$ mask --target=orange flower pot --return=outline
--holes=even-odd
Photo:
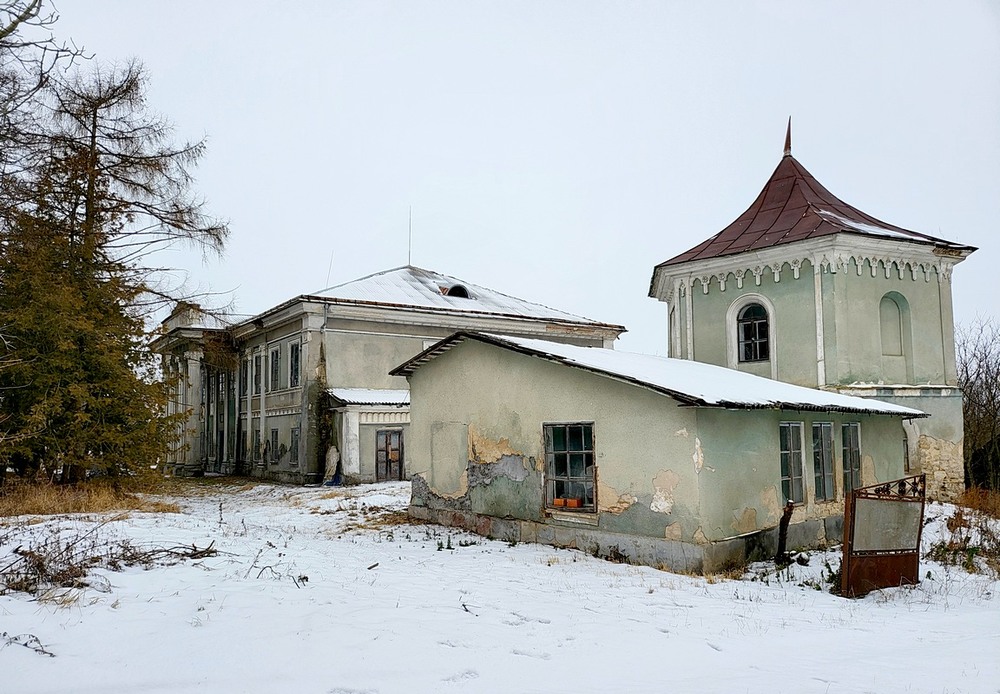
[[[566,499],[562,498],[555,498],[552,502],[554,506],[560,507],[566,505]]]
[[[578,508],[582,506],[582,502],[581,499],[575,498],[570,498],[565,500],[567,507],[572,508]]]

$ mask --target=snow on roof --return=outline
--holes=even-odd
[[[598,348],[581,347],[539,340],[484,333],[461,332],[443,340],[391,372],[395,375],[409,375],[421,365],[466,339],[481,341],[567,365],[599,373],[668,395],[685,404],[698,406],[749,409],[786,409],[898,415],[907,418],[928,416],[921,411],[877,400],[844,395],[785,383],[718,366],[691,361]]]
[[[409,306],[441,310],[504,315],[602,325],[596,321],[514,297],[446,275],[413,266],[405,266],[377,273],[319,291],[314,296],[357,302]],[[608,326],[623,330],[623,326]]]
[[[410,404],[409,390],[389,389],[339,388],[330,388],[327,392],[339,401],[349,405],[383,405],[406,406]]]

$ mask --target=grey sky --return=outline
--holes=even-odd
[[[174,122],[181,137],[209,137],[209,153],[195,174],[213,213],[231,220],[232,239],[224,259],[206,263],[190,252],[164,260],[189,270],[191,285],[234,292],[237,311],[253,314],[298,294],[340,282],[407,263],[407,214],[412,205],[414,264],[599,320],[627,325],[620,348],[665,354],[664,306],[645,296],[653,266],[719,231],[747,208],[781,158],[786,118],[793,116],[793,153],[832,193],[883,221],[981,248],[953,274],[957,321],[1000,313],[1000,294],[995,287],[1000,248],[995,227],[1000,215],[1000,7],[991,1],[907,2],[317,2],[62,0],[57,32],[94,51],[103,62],[140,57],[151,75],[150,104]]]

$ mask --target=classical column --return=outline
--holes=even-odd
[[[351,408],[346,408],[343,413],[342,420],[341,452],[342,460],[342,468],[345,475],[350,476],[359,476],[361,471],[360,455],[359,412]]]

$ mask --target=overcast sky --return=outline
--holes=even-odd
[[[179,138],[208,138],[209,151],[196,172],[198,189],[214,214],[231,220],[232,237],[224,258],[204,263],[198,254],[179,254],[167,260],[188,270],[191,285],[232,292],[237,311],[253,314],[300,294],[407,263],[408,210],[412,207],[412,264],[629,329],[618,348],[665,354],[665,306],[646,296],[653,266],[718,232],[750,205],[781,158],[786,119],[793,117],[793,153],[834,195],[884,221],[981,248],[953,274],[957,322],[999,313],[1000,209],[1000,4],[989,0],[874,2],[320,2],[61,0],[57,32],[111,62],[137,57],[149,68],[149,104],[173,121]]]

